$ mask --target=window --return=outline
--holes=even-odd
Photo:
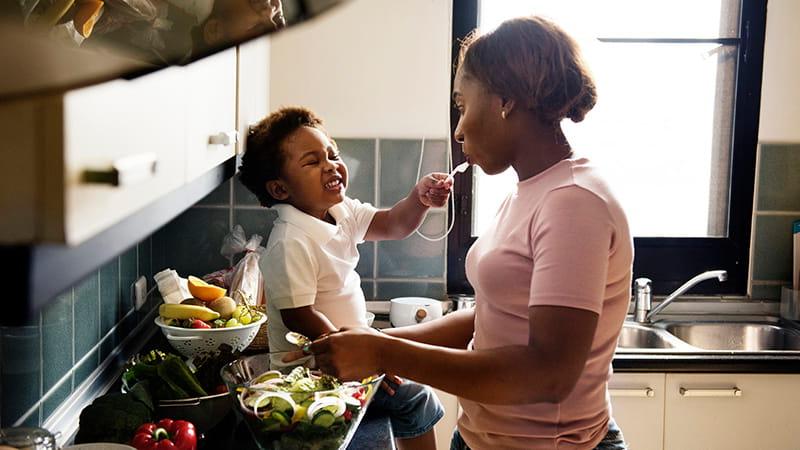
[[[490,30],[507,18],[536,13],[556,21],[578,40],[598,85],[599,99],[596,108],[579,125],[566,120],[561,124],[576,154],[589,157],[602,169],[626,211],[635,240],[634,276],[652,277],[656,294],[669,292],[701,271],[721,268],[729,271],[729,280],[722,284],[708,283],[700,286],[707,293],[745,294],[746,288],[761,69],[766,11],[763,2],[746,0],[671,1],[607,0],[531,0],[495,2],[454,2],[454,44],[475,26]],[[477,169],[470,183],[456,184],[457,213],[455,230],[449,242],[448,285],[452,293],[471,291],[462,271],[467,248],[482,231],[516,181],[513,171],[490,178]],[[454,143],[454,155],[461,157],[460,148]],[[451,125],[456,125],[457,111]]]

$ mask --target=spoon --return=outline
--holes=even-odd
[[[453,169],[449,175],[450,177],[454,177],[457,173],[462,173],[468,169],[470,165],[468,161],[465,161],[458,165]]]
[[[310,346],[312,342],[308,337],[296,332],[290,331],[286,333],[285,338],[289,343],[294,345],[298,347],[306,354],[310,354],[309,346]]]

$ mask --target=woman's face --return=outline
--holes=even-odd
[[[503,144],[502,133],[502,99],[498,96],[489,92],[480,82],[459,69],[454,82],[453,99],[459,114],[459,120],[453,137],[462,144],[462,151],[470,162],[479,166],[488,174],[497,174],[502,172],[510,166],[512,160],[508,145]]]

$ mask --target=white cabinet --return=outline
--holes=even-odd
[[[435,425],[436,439],[436,446],[438,450],[448,450],[450,447],[450,442],[460,414],[460,406],[456,396],[436,389],[434,389],[435,394],[437,395],[443,406],[445,413],[442,419]]]
[[[181,68],[170,68],[131,81],[119,80],[69,92],[64,95],[61,120],[47,126],[48,133],[55,138],[63,135],[63,147],[54,141],[42,147],[45,158],[56,166],[59,159],[63,160],[63,190],[58,186],[52,186],[53,203],[57,204],[60,196],[63,203],[63,216],[56,208],[44,211],[43,219],[45,240],[77,244],[119,221],[162,195],[175,189],[185,183],[183,101],[181,93],[183,74]],[[106,170],[115,164],[124,163],[131,160],[133,166],[121,169],[121,176],[134,176],[138,178],[116,186],[111,184],[85,181],[83,176],[87,170]],[[55,166],[52,175],[57,179],[59,172]]]
[[[186,173],[189,180],[193,179],[235,155],[236,149],[236,87],[237,83],[236,60],[236,49],[232,48],[191,64],[185,67],[185,79],[186,151]]]
[[[613,414],[631,448],[645,450],[751,450],[756,449],[793,450],[798,448],[795,428],[797,404],[800,404],[800,375],[788,374],[741,374],[615,373],[609,383]]]
[[[236,52],[234,48],[182,67],[167,68],[132,80],[116,80],[68,92],[62,95],[45,96],[0,104],[0,135],[5,136],[6,142],[0,149],[0,157],[9,164],[4,174],[0,199],[0,244],[25,244],[47,242],[80,244],[166,194],[182,186],[235,155],[236,103]],[[118,183],[97,182],[107,176]]]
[[[800,375],[764,374],[666,374],[666,386],[664,450],[750,450],[754,449],[789,450],[798,448],[797,421],[797,406],[800,402]]]
[[[270,42],[268,37],[262,37],[240,45],[238,57],[238,82],[239,90],[238,94],[237,125],[239,133],[239,153],[243,152],[249,127],[261,121],[269,112],[269,70]]]
[[[609,383],[609,390],[612,407],[612,415],[620,427],[627,442],[632,449],[649,450],[661,450],[664,430],[664,417],[665,373],[614,373]]]

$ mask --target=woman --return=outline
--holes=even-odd
[[[510,20],[484,36],[471,35],[462,45],[452,97],[461,115],[454,135],[469,161],[491,175],[513,167],[519,178],[517,190],[505,200],[493,223],[470,249],[466,262],[467,276],[475,291],[476,309],[456,312],[434,322],[379,332],[368,329],[354,329],[330,335],[315,342],[311,348],[322,369],[349,380],[380,372],[395,373],[458,395],[463,411],[451,444],[453,449],[625,449],[622,435],[611,417],[607,389],[613,355],[630,299],[632,243],[624,213],[610,190],[587,160],[575,157],[559,125],[565,117],[579,123],[596,102],[596,90],[575,42],[556,25],[537,16]]]

